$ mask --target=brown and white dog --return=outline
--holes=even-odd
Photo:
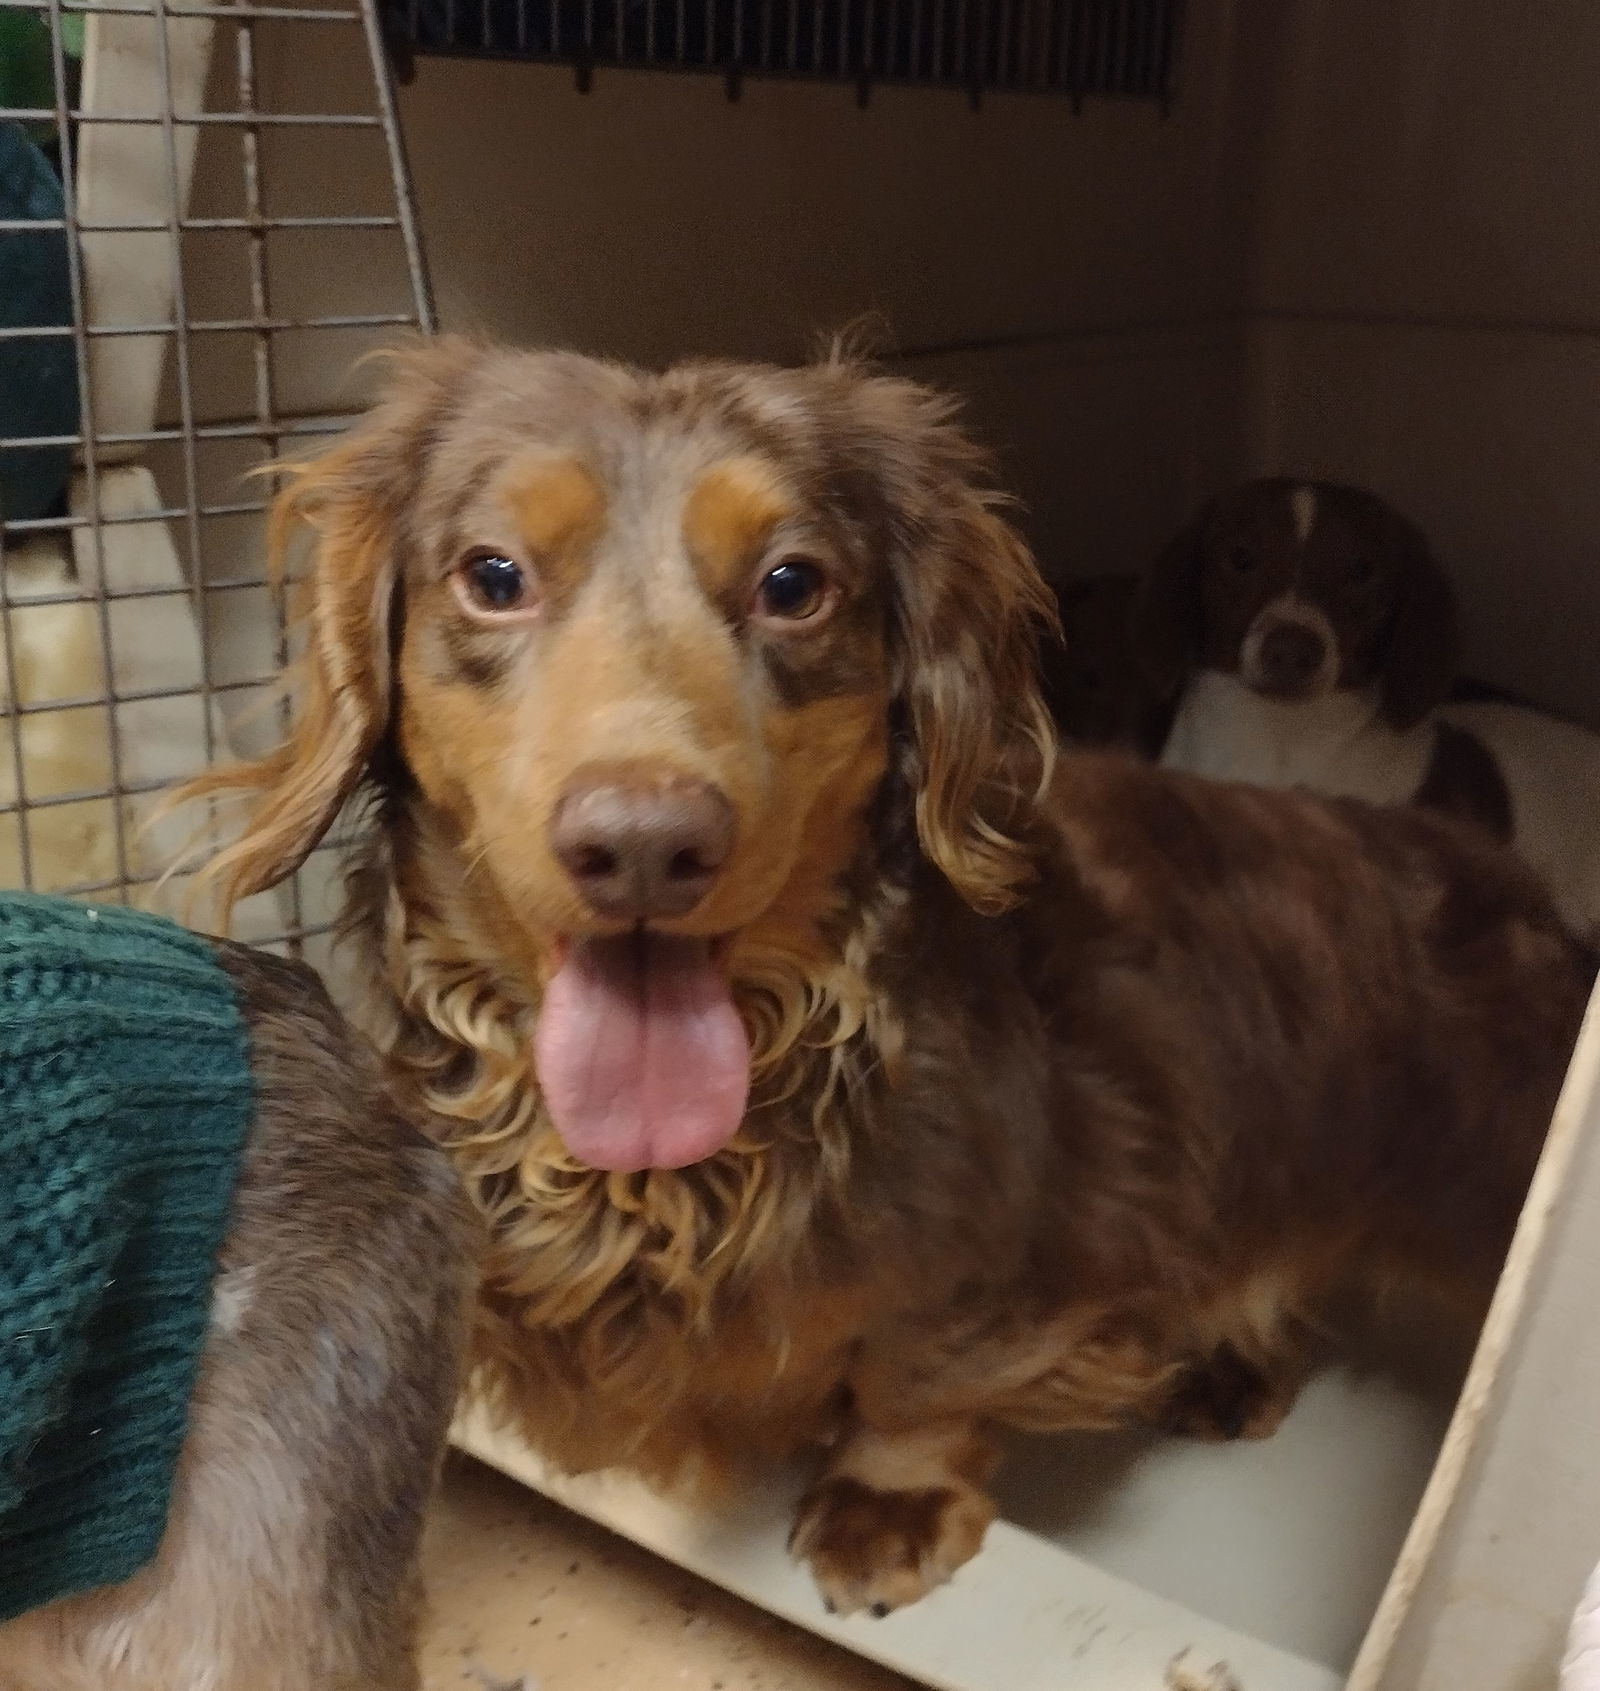
[[[1336,484],[1274,478],[1253,482],[1212,502],[1165,551],[1148,578],[1136,620],[1146,669],[1161,685],[1179,679],[1183,695],[1161,760],[1169,767],[1219,778],[1361,798],[1376,803],[1416,802],[1470,819],[1516,847],[1547,883],[1564,918],[1583,937],[1600,937],[1600,736],[1514,702],[1452,698],[1457,652],[1454,597],[1420,532],[1371,492]]]
[[[212,1314],[164,1539],[154,1562],[123,1584],[59,1600],[0,1626],[0,1691],[410,1691],[420,1684],[415,1653],[421,1598],[418,1561],[422,1524],[464,1370],[481,1230],[447,1158],[419,1132],[392,1098],[373,1053],[347,1027],[308,968],[218,941],[218,960],[233,979],[250,1034],[256,1102],[212,1300]]]
[[[1474,1307],[1493,1281],[1557,1092],[1593,971],[1516,859],[1442,819],[1193,780],[1113,755],[1057,756],[1034,665],[1048,594],[944,399],[836,362],[799,370],[698,363],[657,375],[575,357],[441,342],[402,360],[387,399],[339,446],[294,474],[277,529],[310,525],[309,651],[296,727],[280,750],[202,783],[255,801],[238,840],[213,866],[226,897],[287,876],[355,796],[367,799],[345,920],[365,942],[396,1068],[449,1136],[492,1227],[479,1380],[497,1407],[556,1465],[712,1477],[813,1445],[827,1452],[793,1535],[834,1607],[884,1611],[919,1598],[977,1550],[991,1516],[992,1425],[1082,1429],[1147,1421],[1225,1434],[1270,1429],[1294,1393],[1301,1327],[1347,1281],[1428,1283]]]

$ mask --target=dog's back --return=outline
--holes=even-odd
[[[477,1230],[448,1162],[394,1107],[374,1054],[349,1030],[307,968],[219,941],[214,956],[233,985],[248,1034],[254,1105],[211,1299],[209,1321],[165,1534],[155,1559],[124,1583],[61,1598],[0,1628],[0,1687],[5,1691],[400,1691],[417,1684],[414,1650],[419,1601],[416,1562],[421,1528],[463,1368]]]
[[[1519,704],[1494,701],[1450,703],[1439,711],[1440,720],[1471,734],[1493,758],[1507,791],[1515,842],[1520,853],[1543,878],[1566,922],[1591,940],[1600,938],[1600,735]]]
[[[1077,1042],[1120,1052],[1130,1093],[1149,1095],[1141,1070],[1173,1087],[1171,1191],[1192,1198],[1199,1172],[1212,1171],[1217,1219],[1241,1241],[1320,1230],[1372,1240],[1357,1260],[1406,1260],[1428,1279],[1452,1281],[1476,1298],[1491,1284],[1538,1154],[1595,973],[1595,955],[1568,935],[1533,873],[1474,829],[1428,813],[1269,793],[1082,755],[1065,762],[1058,784],[1066,884],[1105,913],[1103,936],[1067,919],[1058,987],[1074,1001],[1063,1021]],[[1074,973],[1095,982],[1096,1004],[1071,985]]]

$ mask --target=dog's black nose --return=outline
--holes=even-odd
[[[704,900],[731,853],[735,828],[734,810],[725,795],[713,785],[693,778],[614,768],[575,775],[559,799],[552,826],[552,848],[593,912],[608,919],[633,921],[684,916]]]
[[[1264,689],[1275,694],[1295,696],[1305,692],[1320,671],[1327,657],[1327,646],[1322,634],[1300,622],[1274,623],[1262,636],[1259,651],[1259,672]]]

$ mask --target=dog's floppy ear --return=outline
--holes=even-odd
[[[880,378],[864,383],[877,420],[894,422],[880,451],[894,510],[893,687],[897,717],[896,778],[914,798],[915,830],[922,851],[973,909],[992,915],[1013,906],[1034,873],[1033,818],[1053,766],[1056,737],[1039,689],[1039,634],[1057,629],[1056,606],[1029,549],[998,509],[1002,499],[987,486],[987,456],[950,423],[951,403],[913,384]]]
[[[389,725],[398,576],[398,519],[419,468],[422,433],[471,350],[462,343],[443,340],[400,355],[385,397],[340,443],[312,460],[280,468],[288,483],[273,503],[268,525],[268,553],[274,575],[283,575],[290,546],[302,530],[311,537],[309,572],[293,584],[294,616],[305,646],[297,667],[293,725],[285,741],[259,759],[210,770],[178,791],[174,803],[234,795],[254,802],[236,836],[201,870],[200,881],[214,889],[224,916],[241,899],[274,886],[295,872],[327,832],[365,776]]]
[[[1129,615],[1133,650],[1146,681],[1162,698],[1175,694],[1198,656],[1203,633],[1204,538],[1215,506],[1208,505],[1164,547],[1141,581]]]
[[[1053,625],[1055,610],[1028,549],[1008,523],[974,497],[965,510],[951,513],[940,563],[901,597],[896,689],[905,711],[918,837],[925,853],[973,908],[988,915],[1008,909],[1034,874],[1028,825],[1054,760],[1055,733],[1038,688],[1039,628]]]
[[[1387,512],[1393,531],[1397,565],[1389,624],[1384,637],[1379,670],[1379,713],[1396,730],[1413,726],[1447,699],[1457,674],[1460,650],[1456,600],[1451,584],[1435,560],[1422,532],[1396,513]]]

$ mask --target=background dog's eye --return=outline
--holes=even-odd
[[[763,615],[789,621],[804,620],[814,615],[822,608],[827,596],[827,578],[821,568],[807,560],[793,559],[781,563],[766,574],[757,588],[757,610]]]
[[[1357,557],[1347,567],[1347,579],[1354,585],[1366,585],[1372,582],[1376,574],[1375,566],[1368,559]]]
[[[1257,561],[1255,554],[1247,547],[1234,547],[1229,554],[1229,563],[1234,570],[1239,573],[1248,573],[1255,568]]]
[[[502,554],[485,552],[469,557],[460,567],[458,578],[471,608],[488,612],[506,612],[525,608],[533,598],[526,572],[515,561]]]

